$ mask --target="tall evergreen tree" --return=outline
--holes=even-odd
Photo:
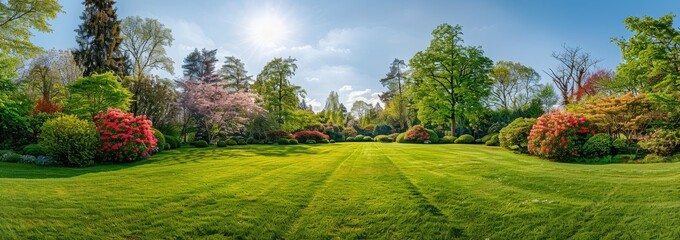
[[[239,59],[233,56],[229,56],[231,57],[226,57],[225,61],[222,67],[219,72],[221,77],[225,82],[225,86],[228,90],[233,91],[246,91],[250,89],[250,84],[253,80],[252,75],[248,75],[248,73],[245,69],[243,62]]]
[[[76,40],[79,46],[73,53],[76,61],[84,70],[84,76],[89,76],[96,73],[104,73],[109,71],[113,71],[119,76],[125,76],[129,75],[130,63],[120,49],[122,38],[120,34],[120,22],[117,18],[117,10],[114,6],[115,0],[84,0],[85,9],[80,18],[83,22],[76,31],[78,33]]]
[[[323,111],[325,118],[329,120],[327,121],[336,124],[340,124],[343,122],[344,118],[342,111],[338,93],[334,91],[331,91],[326,101]]]
[[[379,97],[385,102],[390,102],[390,106],[395,107],[394,111],[396,114],[396,118],[399,123],[401,129],[405,128],[407,124],[407,102],[404,96],[405,71],[406,67],[404,60],[396,59],[396,57],[390,67],[390,69],[385,78],[380,79],[380,81],[383,86],[389,89]]]
[[[279,125],[283,125],[287,118],[291,117],[293,113],[299,106],[299,96],[305,93],[303,89],[299,86],[294,85],[290,82],[290,78],[294,75],[297,68],[295,63],[296,59],[290,57],[285,59],[281,58],[275,58],[266,65],[255,81],[253,90],[263,98],[265,103],[265,107],[271,114]]]
[[[184,60],[184,64],[182,65],[184,76],[190,80],[198,80],[202,81],[206,83],[218,83],[222,80],[218,76],[215,71],[215,66],[218,61],[216,57],[217,49],[211,50],[202,49],[201,51],[196,49],[188,55]]]

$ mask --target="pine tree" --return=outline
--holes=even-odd
[[[83,68],[85,77],[97,73],[103,73],[112,71],[119,76],[125,76],[129,75],[130,62],[119,48],[122,41],[120,34],[120,22],[117,18],[117,10],[114,6],[115,0],[86,0],[82,3],[85,5],[85,9],[80,18],[83,22],[76,31],[78,34],[76,40],[79,46],[73,53],[77,64]]]
[[[253,80],[252,76],[248,75],[246,70],[242,61],[235,57],[231,56],[226,58],[224,64],[220,70],[220,76],[225,82],[225,86],[228,90],[233,91],[248,91],[250,87],[250,84]]]
[[[215,66],[218,61],[216,57],[217,49],[211,50],[202,49],[201,51],[196,49],[188,55],[184,60],[184,64],[182,65],[184,76],[190,80],[198,80],[202,81],[206,83],[219,83],[221,80],[215,72]]]

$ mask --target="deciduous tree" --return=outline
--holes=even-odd
[[[25,58],[30,57],[40,52],[42,49],[31,42],[30,39],[33,35],[32,29],[42,32],[51,32],[52,30],[49,21],[55,18],[62,9],[57,0],[10,0],[10,1],[0,1],[0,54],[5,54]]]
[[[141,79],[144,75],[148,75],[153,70],[160,69],[172,74],[174,73],[173,60],[166,55],[165,47],[171,47],[173,40],[171,30],[155,19],[143,18],[136,16],[125,18],[121,23],[121,32],[122,38],[121,49],[125,54],[129,55],[132,62],[132,73],[137,79]]]
[[[128,90],[123,87],[116,76],[111,72],[100,74],[95,74],[89,77],[81,78],[74,82],[68,85],[69,95],[66,106],[66,111],[82,118],[92,118],[100,111],[105,111],[109,108],[116,108],[124,111],[128,110],[132,95]]]
[[[255,92],[264,98],[264,106],[275,119],[279,125],[283,125],[288,117],[292,117],[292,112],[298,109],[299,96],[305,94],[304,90],[300,87],[292,84],[290,80],[295,73],[297,66],[295,63],[296,59],[290,57],[285,59],[281,58],[276,58],[266,64],[262,72],[258,75],[253,87]]]
[[[550,77],[562,96],[562,104],[566,105],[571,102],[570,96],[573,96],[575,91],[583,87],[583,84],[591,68],[600,61],[591,57],[589,53],[584,53],[580,47],[575,48],[564,46],[564,51],[560,53],[554,52],[552,56],[560,63],[557,67],[546,72]]]

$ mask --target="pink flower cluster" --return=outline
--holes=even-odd
[[[157,144],[157,140],[152,129],[152,122],[147,119],[145,115],[135,117],[130,113],[124,113],[118,109],[112,109],[110,107],[106,113],[100,112],[95,116],[94,121],[100,136],[101,145],[98,150],[106,161],[121,162],[128,162],[147,158]]]
[[[533,126],[528,139],[528,149],[530,153],[540,157],[558,161],[569,161],[578,156],[581,147],[590,136],[596,134],[595,126],[582,115],[577,115],[570,113],[563,113],[557,111],[543,115],[537,119],[537,123]]]
[[[304,130],[302,131],[296,132],[293,136],[293,138],[303,143],[307,141],[308,140],[314,140],[317,142],[319,142],[324,139],[329,139],[329,136],[325,134],[315,130]]]

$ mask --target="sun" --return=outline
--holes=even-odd
[[[287,23],[286,18],[273,9],[269,9],[252,15],[247,27],[247,40],[254,47],[261,49],[266,49],[279,47],[283,45],[290,35],[291,29],[290,25]]]

